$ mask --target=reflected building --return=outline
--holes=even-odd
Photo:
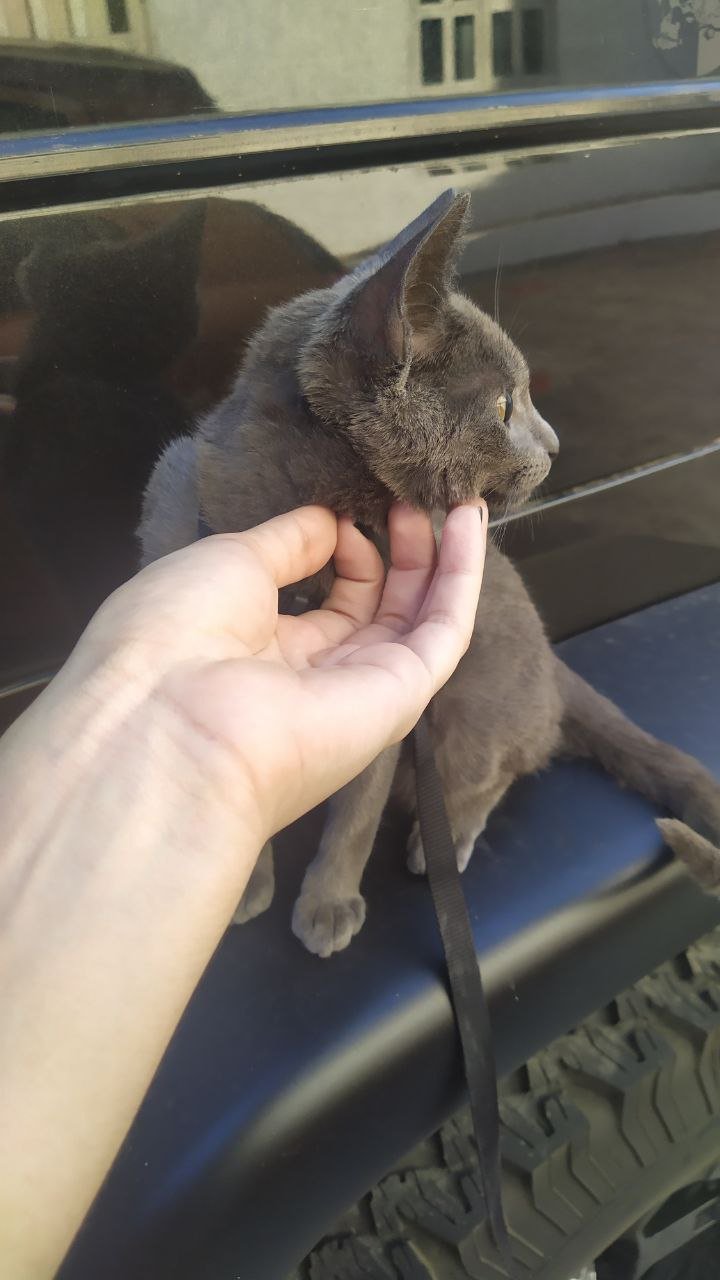
[[[211,6],[193,0],[0,0],[0,35],[6,41],[112,50],[116,57],[160,59],[191,75],[209,98],[189,104],[187,111],[217,108],[232,113],[377,102],[476,93],[489,94],[546,87],[636,83],[711,75],[720,68],[720,0],[561,0],[368,0],[360,6],[355,0],[277,0],[270,10],[265,0],[214,0]],[[135,116],[182,113],[177,103],[155,111],[138,98]],[[21,120],[4,128],[24,128]]]

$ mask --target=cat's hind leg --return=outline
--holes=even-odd
[[[465,785],[446,788],[445,801],[456,851],[458,869],[462,872],[466,869],[477,841],[484,829],[490,814],[500,801],[513,780],[510,774],[504,773],[492,781],[488,780],[482,784],[474,786]],[[407,845],[408,855],[407,864],[410,871],[416,874],[426,874],[426,859],[417,818],[411,830]]]

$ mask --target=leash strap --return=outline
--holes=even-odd
[[[490,1230],[508,1276],[517,1277],[502,1205],[500,1162],[500,1129],[496,1072],[491,1025],[464,893],[456,861],[456,854],[427,720],[424,714],[413,733],[418,815],[430,888],[443,946],[450,987],[451,1001],[461,1043],[464,1068],[479,1164],[480,1179]]]
[[[492,1236],[510,1280],[515,1280],[517,1273],[512,1256],[501,1196],[498,1094],[491,1025],[466,903],[456,860],[456,854],[427,720],[423,715],[413,733],[418,815],[430,887],[449,977],[451,1000],[460,1039],[478,1157],[481,1186]],[[212,535],[213,530],[199,513],[197,532],[198,540]]]

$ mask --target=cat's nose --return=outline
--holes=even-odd
[[[542,420],[542,442],[551,460],[555,459],[558,455],[559,451],[559,441],[557,435],[549,424],[544,420]]]
[[[559,449],[559,441],[556,434],[548,422],[544,419],[533,405],[533,424],[532,429],[536,440],[546,451],[551,460],[558,456]]]

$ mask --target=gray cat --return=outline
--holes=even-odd
[[[148,484],[140,530],[144,564],[197,538],[199,513],[216,532],[244,529],[304,503],[320,503],[357,520],[383,546],[388,506],[398,498],[434,514],[484,495],[493,510],[524,501],[547,475],[559,442],[531,402],[526,361],[504,331],[454,288],[454,272],[469,201],[448,191],[399,234],[393,242],[331,288],[310,292],[271,312],[249,347],[231,394],[189,437],[174,441],[162,455]],[[490,813],[516,778],[542,768],[560,751],[596,758],[609,773],[681,818],[658,820],[664,837],[707,890],[720,887],[720,786],[695,759],[643,732],[553,655],[537,612],[512,564],[491,545],[474,638],[457,671],[432,703],[429,716],[461,870],[465,868]],[[408,753],[398,748],[385,752],[357,779],[333,797],[319,852],[307,871],[293,917],[293,930],[310,951],[325,957],[347,946],[365,919],[360,881],[391,789],[413,810],[413,776]],[[259,914],[271,901],[274,885],[272,849],[266,846],[235,917],[240,922]],[[281,605],[296,610],[318,604],[329,589],[332,571],[329,567],[291,591]],[[424,871],[423,850],[416,822],[409,840],[408,864],[415,873]]]

